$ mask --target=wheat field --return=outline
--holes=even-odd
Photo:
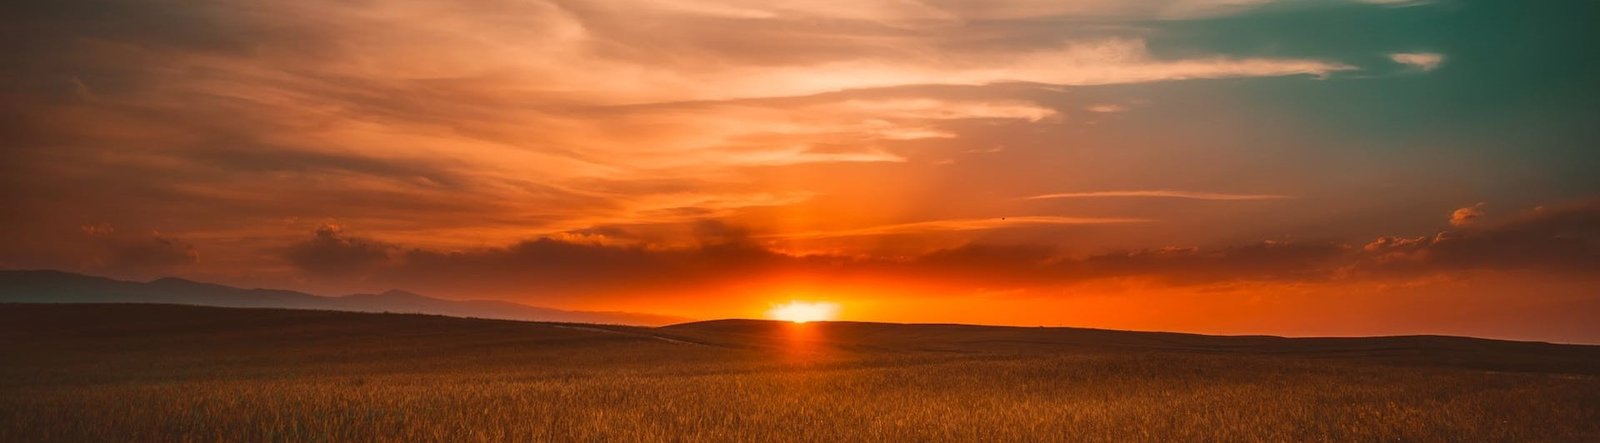
[[[405,315],[141,305],[0,305],[0,441],[16,441],[1227,441],[1600,441],[1600,352],[1590,347],[1424,338],[1317,341],[1148,334],[1044,328],[987,328],[938,325],[809,324],[723,322],[655,329],[544,324]]]

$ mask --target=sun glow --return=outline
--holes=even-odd
[[[777,304],[767,311],[767,316],[772,319],[801,323],[832,320],[838,315],[839,305],[831,302],[811,301],[790,301],[783,304]]]

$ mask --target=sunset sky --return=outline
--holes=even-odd
[[[1384,0],[770,0],[149,1],[27,0],[0,5],[0,269],[55,269],[138,280],[172,276],[239,286],[295,289],[330,295],[400,289],[451,299],[499,299],[555,308],[644,312],[697,318],[754,317],[790,300],[827,301],[849,320],[1075,326],[1236,334],[1345,335],[1433,333],[1600,343],[1600,25],[1600,1]]]

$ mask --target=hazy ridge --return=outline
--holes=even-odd
[[[685,318],[626,312],[571,311],[490,300],[445,300],[399,290],[392,290],[377,294],[354,294],[342,296],[322,296],[289,290],[247,289],[175,278],[166,278],[145,282],[125,281],[58,271],[34,270],[0,271],[0,302],[19,303],[158,303],[224,307],[310,309],[361,312],[412,313],[509,320],[638,325],[660,325],[684,322]]]

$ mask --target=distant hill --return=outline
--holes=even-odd
[[[415,313],[493,319],[557,322],[638,325],[650,326],[677,323],[687,320],[676,317],[624,312],[571,311],[531,306],[511,302],[487,300],[447,300],[396,290],[375,294],[360,294],[332,297],[285,290],[239,288],[176,278],[165,278],[147,282],[124,281],[58,271],[36,270],[0,270],[0,303],[154,303],[228,307],[305,309],[365,312]]]
[[[1228,336],[1055,327],[1030,327],[852,322],[813,322],[805,324],[760,320],[717,320],[652,327],[588,325],[456,318],[446,316],[148,304],[0,304],[0,356],[7,346],[59,351],[58,347],[126,351],[186,348],[210,357],[248,342],[250,350],[296,356],[333,353],[326,358],[366,361],[350,353],[367,353],[410,362],[472,358],[526,358],[546,364],[558,364],[555,354],[600,359],[600,365],[621,364],[655,365],[685,359],[756,362],[774,356],[817,362],[970,359],[984,360],[1094,355],[1139,359],[1188,355],[1290,361],[1340,361],[1399,366],[1600,375],[1600,346],[1510,341],[1444,336],[1293,338],[1266,336]],[[504,355],[479,353],[494,348]]]
[[[1348,358],[1366,361],[1438,366],[1453,366],[1500,370],[1600,373],[1600,346],[1559,344],[1431,335],[1360,337],[1331,337],[1225,336],[1162,332],[1146,332],[1064,327],[1026,327],[949,324],[908,324],[861,322],[815,322],[801,325],[767,320],[729,319],[676,324],[652,329],[657,336],[702,345],[752,349],[803,349],[819,353],[927,352],[951,355],[1031,355],[1055,353],[1183,353],[1264,355],[1282,357]]]

